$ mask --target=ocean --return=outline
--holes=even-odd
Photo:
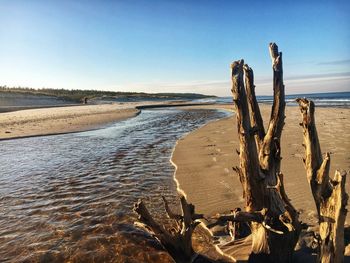
[[[304,97],[313,100],[316,106],[323,107],[346,107],[346,108],[350,107],[350,92],[332,92],[328,93],[322,93],[302,94],[298,94],[286,95],[286,105],[291,106],[297,106],[296,98],[302,98]],[[206,102],[213,102],[221,104],[232,103],[232,97],[217,97],[219,98],[207,99]],[[273,96],[257,96],[258,102],[272,104],[273,100]],[[200,100],[203,101],[205,100]]]

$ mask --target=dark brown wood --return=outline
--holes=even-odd
[[[139,200],[134,206],[134,210],[139,216],[139,221],[143,223],[144,229],[154,235],[177,263],[188,263],[198,261],[198,254],[193,251],[192,244],[192,240],[191,240],[193,232],[196,227],[201,222],[196,220],[204,217],[200,214],[195,214],[194,206],[186,201],[185,197],[182,196],[180,200],[181,202],[182,215],[177,215],[171,211],[165,198],[163,197],[164,204],[166,212],[169,218],[176,220],[177,227],[171,231],[166,228],[155,221],[149,212],[142,200]],[[202,256],[202,262],[210,262],[208,258],[204,260]]]
[[[314,103],[310,100],[304,98],[302,99],[297,99],[302,117],[303,136],[304,140],[305,154],[304,162],[308,180],[315,202],[319,220],[319,249],[318,262],[326,263],[337,262],[343,262],[344,258],[344,225],[347,212],[346,208],[348,197],[345,190],[346,173],[337,171],[332,180],[329,175],[330,163],[330,154],[326,153],[323,159],[317,132],[314,115],[315,111]]]
[[[241,222],[257,222],[262,223],[264,220],[266,214],[266,210],[264,208],[262,211],[250,212],[246,212],[242,211],[234,212],[230,214],[219,214],[212,217],[212,219],[216,219],[218,221],[222,221]]]
[[[274,99],[269,124],[265,134],[263,122],[255,94],[253,70],[241,60],[231,63],[232,75],[232,91],[236,114],[238,133],[240,144],[239,154],[240,166],[235,168],[240,178],[246,203],[246,211],[250,217],[244,218],[250,222],[252,233],[252,252],[256,255],[264,255],[264,260],[271,262],[291,262],[293,253],[300,231],[300,223],[298,219],[298,214],[292,205],[284,189],[283,182],[283,176],[280,171],[281,154],[280,141],[285,119],[285,108],[282,57],[282,53],[278,52],[278,46],[273,42],[269,46],[272,62]],[[257,218],[250,216],[259,211],[265,211],[263,216]],[[238,215],[227,218],[232,221],[237,220]],[[245,75],[245,84],[242,80]]]

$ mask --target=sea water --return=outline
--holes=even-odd
[[[304,97],[313,101],[317,107],[350,107],[350,92],[331,92],[329,93],[320,93],[304,94],[300,94],[286,95],[285,97],[286,105],[291,106],[297,106],[296,99],[299,98],[304,98]],[[218,97],[220,98],[215,98],[203,99],[200,101],[204,102],[208,102],[217,103],[221,104],[232,103],[232,97]],[[273,104],[273,96],[257,96],[258,102],[262,103]]]

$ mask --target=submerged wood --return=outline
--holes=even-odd
[[[305,158],[303,159],[308,179],[317,209],[319,222],[319,254],[318,261],[324,263],[339,262],[343,262],[344,258],[344,225],[347,212],[346,207],[348,199],[345,189],[346,173],[336,172],[332,180],[329,175],[330,163],[330,154],[326,153],[323,159],[317,132],[314,113],[315,109],[313,101],[305,99],[297,99],[303,120],[300,124],[303,128],[303,132],[305,152]]]
[[[272,62],[274,99],[269,124],[265,132],[259,107],[255,96],[253,70],[241,60],[233,62],[231,66],[232,72],[232,94],[236,113],[238,134],[240,145],[239,153],[240,165],[233,169],[238,173],[243,189],[243,193],[246,203],[246,212],[252,214],[264,210],[258,220],[249,220],[252,232],[252,253],[251,258],[263,259],[270,262],[291,262],[293,253],[300,231],[300,224],[297,212],[292,205],[284,189],[283,176],[280,170],[281,155],[280,142],[285,116],[285,102],[283,78],[282,55],[275,43],[270,43],[269,48]]]
[[[139,200],[134,206],[134,210],[139,216],[139,221],[143,223],[144,229],[156,237],[163,246],[177,263],[187,263],[200,261],[201,262],[211,262],[210,260],[194,252],[192,245],[192,235],[195,228],[201,222],[197,220],[203,218],[202,214],[195,214],[194,205],[188,203],[183,195],[180,200],[181,204],[182,214],[178,215],[171,211],[165,198],[163,198],[165,209],[168,217],[176,221],[176,228],[169,230],[162,225],[158,224],[153,218],[146,207],[142,200]]]

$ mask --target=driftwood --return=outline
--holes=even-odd
[[[303,132],[305,152],[305,158],[303,159],[307,173],[307,177],[315,201],[319,222],[319,256],[318,261],[323,263],[338,262],[342,262],[344,258],[344,224],[347,212],[346,208],[348,197],[345,190],[346,173],[341,173],[337,170],[332,180],[329,175],[330,163],[330,154],[326,153],[323,159],[316,128],[314,114],[315,108],[313,102],[306,99],[297,99],[302,116],[302,121],[300,124],[303,128]]]
[[[243,222],[249,224],[252,238],[252,252],[249,259],[255,262],[292,262],[294,249],[298,240],[302,226],[297,212],[291,203],[285,191],[283,176],[280,170],[281,164],[281,152],[280,143],[285,117],[285,99],[283,79],[282,54],[275,43],[270,43],[269,48],[272,62],[273,74],[273,103],[269,123],[265,131],[262,118],[255,94],[254,78],[253,71],[242,59],[231,63],[232,75],[232,88],[233,100],[235,107],[240,148],[237,152],[240,160],[239,167],[233,167],[239,176],[242,185],[245,202],[245,211],[236,210],[228,214],[215,216],[216,222],[228,222],[228,231],[234,240],[237,226]],[[333,179],[329,178],[330,157],[328,152],[323,160],[314,119],[314,103],[305,99],[298,99],[303,119],[302,124],[304,132],[304,143],[306,154],[304,161],[307,172],[307,176],[314,197],[319,218],[320,229],[319,242],[319,262],[342,262],[344,250],[344,224],[347,211],[346,206],[348,197],[345,191],[345,175],[337,172]],[[195,213],[193,205],[187,203],[185,197],[181,197],[182,215],[174,214],[169,207],[167,201],[163,198],[165,210],[169,218],[174,219],[176,223],[176,228],[170,231],[155,221],[142,201],[136,203],[134,209],[146,230],[156,237],[176,262],[184,263],[197,261],[199,257],[193,250],[191,237],[195,228],[203,216]],[[207,259],[201,258],[202,262],[211,262]]]
[[[202,214],[195,214],[194,206],[186,201],[185,197],[182,196],[180,200],[181,201],[182,215],[175,214],[171,211],[165,198],[163,198],[165,209],[168,217],[176,221],[176,228],[169,230],[155,221],[147,209],[143,201],[139,200],[134,206],[134,210],[139,216],[139,221],[143,223],[146,230],[156,237],[171,256],[177,263],[184,263],[195,262],[198,258],[199,255],[195,253],[192,247],[192,234],[197,225],[201,222],[197,220],[203,218]],[[205,262],[202,256],[201,261]]]
[[[256,98],[255,93],[253,70],[241,60],[233,62],[231,66],[232,72],[232,91],[236,114],[238,133],[240,144],[239,154],[240,166],[233,169],[238,173],[243,189],[243,193],[246,203],[245,221],[250,221],[252,233],[252,253],[251,258],[262,259],[271,262],[291,262],[293,253],[301,228],[297,212],[290,202],[284,189],[283,176],[280,171],[281,155],[280,142],[285,116],[285,100],[283,79],[282,54],[275,43],[270,43],[269,48],[272,61],[274,98],[270,120],[266,132],[263,125],[263,121]],[[242,216],[238,214],[233,218],[228,218],[233,221]]]

